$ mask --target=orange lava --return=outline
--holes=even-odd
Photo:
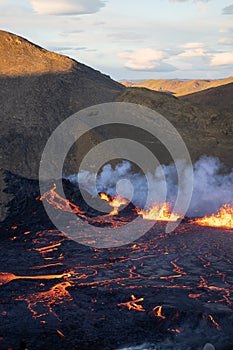
[[[157,306],[155,307],[154,307],[152,311],[151,312],[151,313],[153,316],[161,318],[161,319],[165,319],[166,318],[163,314],[162,316],[162,306]]]
[[[54,206],[58,209],[68,212],[72,212],[83,216],[84,212],[80,210],[80,208],[68,200],[62,197],[55,191],[56,189],[56,184],[54,184],[53,188],[50,190],[44,193],[40,198],[40,200],[46,200],[49,204]]]
[[[66,336],[64,335],[62,331],[61,333],[61,331],[57,329],[57,333],[63,338]]]
[[[130,202],[127,199],[123,198],[122,198],[118,195],[112,198],[107,194],[103,192],[100,192],[99,195],[101,199],[107,201],[110,206],[114,208],[113,209],[109,214],[109,216],[111,216],[118,215],[119,209],[122,205],[126,205]]]
[[[21,276],[15,275],[11,273],[5,272],[0,272],[0,285],[6,284],[14,280],[19,279],[31,279],[35,280],[40,279],[44,279],[48,280],[53,279],[59,279],[64,277],[68,277],[72,274],[69,273],[66,273],[54,275],[47,275],[29,276]]]
[[[117,306],[123,306],[127,308],[129,309],[127,310],[133,310],[141,312],[144,312],[145,310],[142,305],[138,304],[141,303],[144,299],[145,298],[141,298],[137,299],[134,295],[131,295],[131,298],[132,300],[128,302],[124,303],[117,304],[119,305]]]
[[[160,204],[155,204],[149,209],[144,211],[140,209],[137,209],[137,213],[141,215],[142,215],[143,219],[148,220],[163,221],[170,222],[174,222],[181,218],[179,214],[173,213],[171,213],[170,206],[170,204],[165,202],[166,203]]]
[[[232,206],[229,204],[225,204],[219,211],[217,214],[212,214],[212,215],[208,217],[208,216],[198,219],[194,220],[193,222],[203,226],[219,227],[226,228],[233,228],[233,206]]]
[[[217,330],[221,330],[221,327],[216,321],[211,314],[210,316],[209,314],[209,318],[210,320],[216,328]]]
[[[68,282],[64,282],[57,284],[47,291],[39,292],[31,294],[28,296],[21,296],[15,300],[21,300],[26,301],[28,305],[28,309],[32,312],[34,319],[40,318],[42,323],[46,322],[41,319],[50,313],[54,315],[58,320],[59,318],[53,309],[54,305],[59,305],[67,301],[71,301],[72,299],[71,295],[66,289],[72,285]],[[62,336],[61,331],[61,333],[57,332]]]

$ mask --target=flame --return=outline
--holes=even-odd
[[[151,208],[147,210],[137,209],[137,213],[140,215],[142,215],[144,220],[166,221],[170,221],[174,222],[181,218],[179,214],[173,213],[171,213],[170,206],[170,204],[165,202],[166,203],[160,204],[154,204]]]
[[[127,308],[129,309],[127,310],[133,310],[141,312],[144,312],[145,310],[142,305],[138,304],[141,303],[144,299],[145,298],[141,298],[137,299],[134,295],[131,295],[131,298],[132,300],[128,302],[124,303],[117,304],[119,305],[117,306],[123,306]]]
[[[119,211],[119,208],[123,205],[125,205],[129,203],[128,199],[122,198],[118,195],[112,198],[107,194],[103,192],[100,192],[99,195],[101,199],[107,201],[110,206],[114,208],[113,209],[109,214],[109,216],[111,216],[118,215]]]
[[[232,206],[229,204],[225,204],[219,211],[217,214],[212,214],[212,215],[208,217],[208,216],[198,219],[194,220],[193,222],[203,226],[219,227],[226,228],[233,228],[233,206]]]
[[[72,212],[81,215],[85,214],[83,213],[85,212],[81,211],[79,207],[68,200],[62,197],[55,191],[56,189],[56,184],[54,184],[52,189],[44,193],[39,199],[42,201],[42,200],[46,200],[48,204],[55,206],[57,209],[62,210],[68,212]]]
[[[111,202],[111,198],[108,194],[104,192],[100,192],[99,195],[101,199],[107,201],[108,203]]]

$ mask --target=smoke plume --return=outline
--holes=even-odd
[[[94,174],[87,171],[82,171],[77,175],[73,175],[69,177],[70,181],[77,184],[94,196],[98,196],[98,192],[105,192],[112,196],[118,194],[122,197],[129,199],[136,207],[144,208],[147,200],[147,208],[153,205],[153,203],[160,203],[166,201],[174,204],[177,196],[178,190],[185,196],[185,186],[178,188],[177,172],[175,164],[167,165],[162,165],[155,169],[154,173],[150,173],[142,175],[133,171],[131,162],[124,161],[113,168],[110,164],[105,165],[99,175]],[[229,174],[224,173],[224,165],[216,158],[203,156],[193,165],[194,175],[194,184],[191,202],[187,214],[190,217],[196,217],[216,213],[222,205],[228,203],[233,204],[233,171]],[[179,165],[182,170],[182,184],[188,184],[192,169],[186,165],[184,161],[178,161]],[[148,182],[153,185],[148,188]],[[164,198],[164,191],[166,191],[166,197]]]

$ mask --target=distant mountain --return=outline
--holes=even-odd
[[[214,87],[221,86],[233,82],[233,77],[229,77],[229,78],[217,80],[180,80],[176,79],[172,80],[148,80],[135,82],[126,81],[121,83],[127,87],[144,87],[153,90],[157,91],[170,93],[176,96],[181,96],[205,90]]]

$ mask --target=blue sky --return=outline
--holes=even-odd
[[[127,79],[192,78],[221,78],[233,75],[233,0],[86,0],[0,0],[0,9],[1,29],[7,30],[20,35],[48,49],[67,55],[110,75],[115,79]]]

